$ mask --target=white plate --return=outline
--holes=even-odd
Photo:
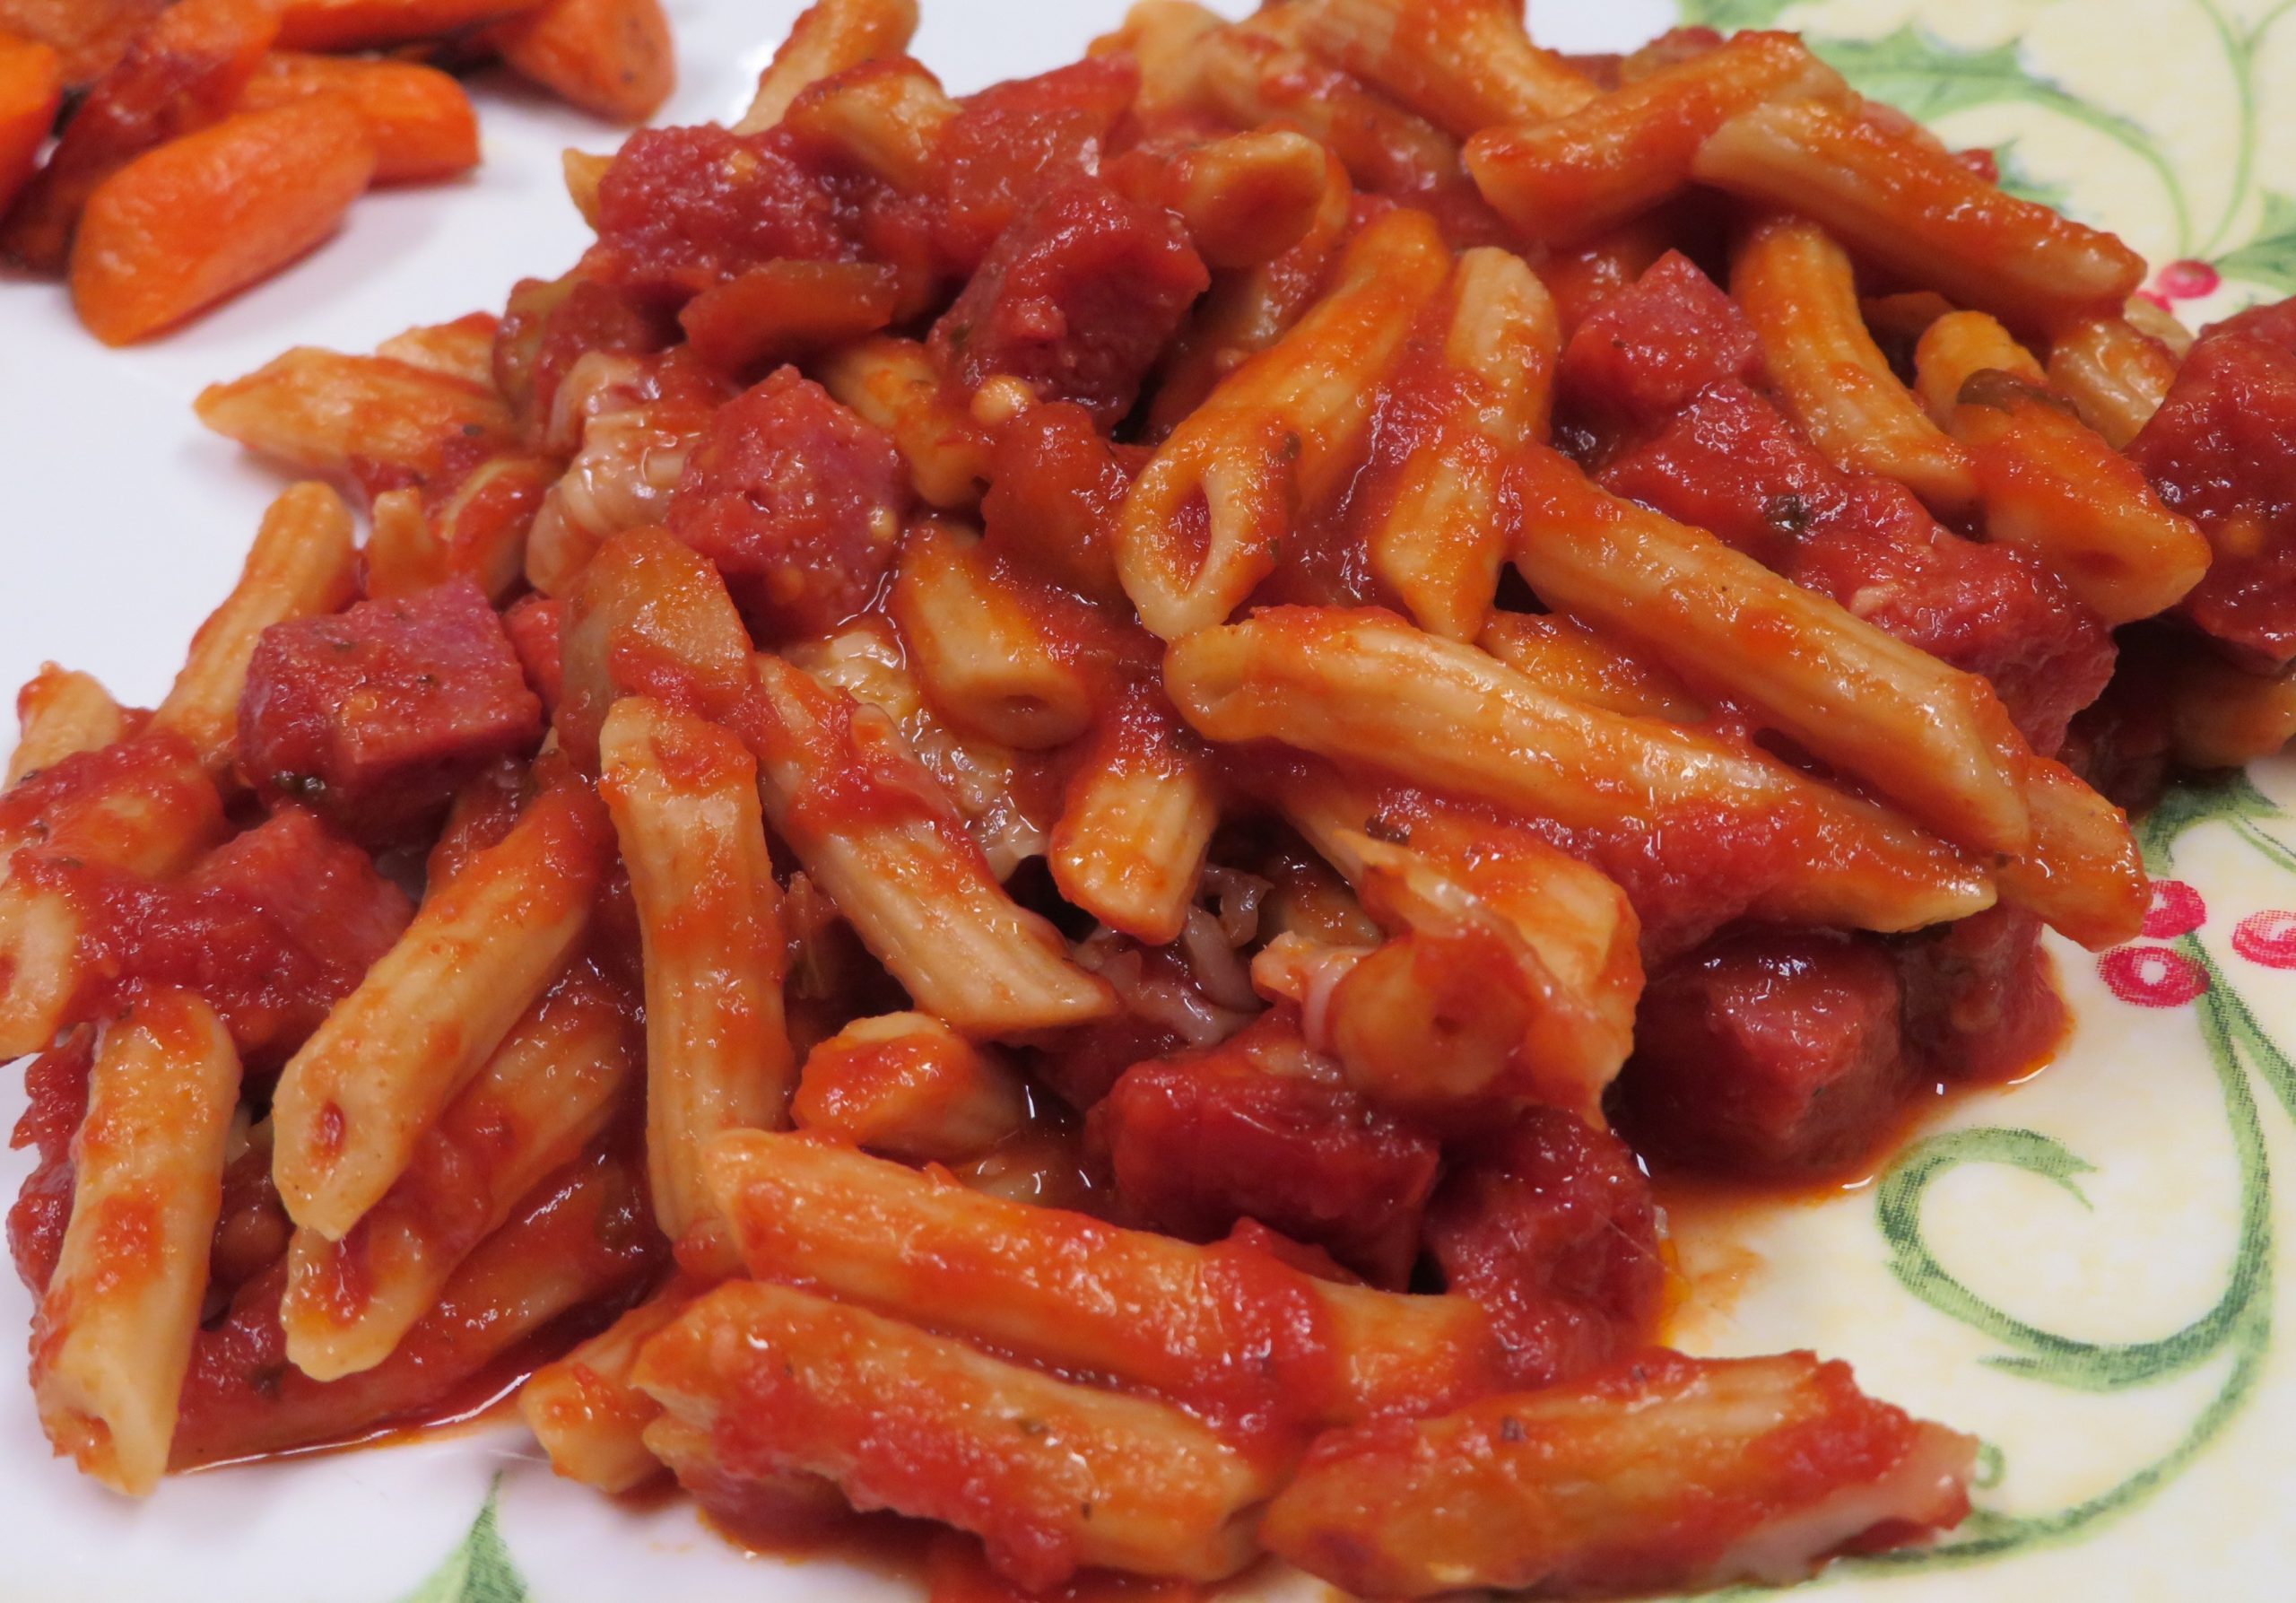
[[[2296,1590],[2296,1526],[2282,1512],[2296,1477],[2296,1374],[2274,1329],[2293,1311],[2283,1282],[2296,1214],[2272,1175],[2296,1171],[2296,1075],[2258,1041],[2296,1039],[2296,982],[2274,909],[2296,908],[2296,827],[2266,796],[2296,799],[2296,776],[2277,771],[2187,806],[2172,870],[2200,891],[2206,922],[2109,961],[2126,991],[2202,963],[2213,988],[2195,1002],[2152,1007],[2111,995],[2090,955],[2057,949],[2082,1025],[2065,1058],[2033,1085],[1953,1108],[1940,1136],[1880,1187],[1683,1242],[1697,1291],[1679,1335],[1697,1350],[1739,1353],[1804,1345],[1853,1359],[1869,1389],[1985,1436],[2000,1455],[1979,1529],[1993,1555],[1944,1565],[1934,1555],[1834,1576],[1838,1594],[1899,1599],[2283,1599]],[[108,353],[82,334],[53,286],[0,283],[1,684],[22,682],[48,657],[95,672],[129,701],[161,695],[192,629],[229,584],[275,481],[193,423],[196,391],[304,342],[359,351],[407,325],[499,306],[515,277],[560,272],[584,242],[556,176],[561,147],[611,148],[612,133],[500,82],[482,86],[487,161],[469,181],[373,196],[315,257],[181,335],[141,351]],[[0,1600],[107,1603],[174,1597],[249,1603],[388,1603],[415,1596],[588,1603],[665,1593],[700,1602],[902,1596],[881,1577],[741,1556],[706,1533],[682,1503],[632,1513],[553,1479],[517,1432],[194,1476],[131,1506],[48,1459],[19,1377],[0,1377]],[[2014,145],[2014,166],[2156,257],[2202,256],[2249,276],[2198,303],[2203,310],[2295,287],[2296,136],[2296,22],[2250,37],[2269,0],[1691,0],[1724,24],[1810,26],[1862,80],[1931,116],[1959,143]],[[1058,65],[1118,17],[1122,0],[928,0],[918,53],[957,91]],[[685,83],[664,120],[696,120],[737,110],[795,0],[672,0]],[[1672,20],[1669,0],[1537,5],[1540,37],[1570,49],[1626,47]],[[0,1332],[24,1329],[29,1303],[12,1278],[0,1287]],[[1971,1307],[1945,1270],[2025,1324]],[[2040,1353],[2058,1365],[2040,1375],[1991,1362]],[[499,1477],[499,1518],[465,1542]],[[12,1195],[25,1164],[10,1154],[0,1184]],[[0,1116],[22,1105],[10,1074]]]

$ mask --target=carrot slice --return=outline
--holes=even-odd
[[[99,185],[144,152],[227,116],[270,43],[277,27],[270,0],[179,0],[135,37],[121,59],[94,87],[69,120],[49,161],[26,188],[0,236],[0,249],[33,267],[53,272],[64,267],[81,209]]]
[[[275,51],[266,57],[238,100],[239,111],[265,110],[331,93],[343,97],[363,118],[377,152],[376,183],[429,182],[468,170],[480,160],[477,115],[461,84],[447,73],[417,63],[373,59],[351,59]]]
[[[281,0],[279,44],[283,49],[339,51],[387,48],[466,31],[533,8],[540,0]]]
[[[540,9],[492,31],[490,38],[511,70],[584,110],[613,121],[639,124],[656,112],[675,87],[675,66],[669,24],[658,0],[550,0]]]
[[[61,62],[57,52],[47,45],[0,33],[0,214],[4,214],[13,200],[30,178],[41,144],[52,126],[60,104],[63,84]]]
[[[0,0],[0,30],[51,47],[59,54],[64,84],[74,88],[92,83],[117,62],[133,36],[166,5],[168,0]]]
[[[113,175],[90,197],[72,257],[71,284],[83,322],[104,343],[117,345],[144,338],[264,278],[326,239],[373,175],[377,156],[362,119],[339,97],[324,96],[264,111],[244,113],[151,151]]]

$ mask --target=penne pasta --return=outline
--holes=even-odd
[[[1620,646],[1616,641],[1566,614],[1527,614],[1502,612],[1493,614],[1476,642],[1479,648],[1553,693],[1618,713],[1693,725],[1706,720],[1709,710],[1665,667]]]
[[[1442,414],[1434,440],[1408,457],[1368,536],[1370,567],[1423,630],[1448,639],[1474,640],[1490,614],[1506,551],[1500,499],[1504,454],[1546,435],[1561,335],[1553,302],[1536,275],[1514,254],[1488,246],[1464,252],[1453,272],[1444,339],[1435,362]]]
[[[1717,684],[1747,703],[1753,715],[1826,761],[1874,785],[1928,828],[1976,851],[2019,850],[2032,836],[2017,778],[2023,745],[1990,685],[1886,634],[1831,601],[1778,576],[1717,539],[1598,490],[1559,454],[1536,449],[1518,458],[1524,511],[1512,549],[1515,564],[1545,601],[1632,641],[1699,683]]]
[[[458,1090],[471,1079],[559,970],[587,926],[592,897],[610,856],[612,837],[604,811],[586,786],[564,779],[545,786],[506,838],[479,855],[418,910],[413,924],[283,1068],[274,1097],[274,1183],[296,1224],[329,1241],[341,1241],[404,1172],[420,1140]]]
[[[33,1326],[31,1375],[41,1423],[57,1451],[117,1491],[148,1494],[166,1468],[205,1287],[209,1242],[220,1211],[225,1146],[239,1088],[239,1062],[214,1011],[188,991],[144,992],[99,1031],[85,1115],[72,1146],[74,1176],[71,1220]]]
[[[1278,1416],[1336,1424],[1476,1395],[1497,1382],[1501,1357],[1482,1309],[1461,1297],[1402,1295],[1312,1278],[1237,1246],[1205,1247],[983,1193],[804,1136],[744,1132],[719,1138],[704,1155],[705,1176],[749,1271],[762,1279],[796,1280],[895,1318],[951,1332],[1065,1370],[1097,1373],[1213,1411],[1263,1409]],[[1231,1373],[1267,1319],[1294,1309],[1320,1338],[1254,1360],[1252,1375]],[[1224,1376],[1239,1389],[1222,1395]]]
[[[737,134],[762,132],[779,124],[801,92],[813,84],[874,59],[898,57],[906,49],[919,21],[916,0],[818,0],[800,14],[761,75],[747,110],[733,127]]]
[[[2060,333],[2051,343],[2048,357],[2048,382],[2074,404],[2085,422],[2116,450],[2126,449],[2159,409],[2176,374],[2180,355],[2157,335],[2139,329],[2130,316],[2092,318]]]
[[[1820,226],[1786,216],[1758,222],[1740,242],[1734,257],[1729,286],[1760,338],[1771,391],[1823,453],[1847,472],[1874,472],[1904,484],[1942,516],[1964,510],[1977,499],[1975,471],[1966,453],[1931,420],[1896,375],[1863,323],[1849,257]]]
[[[356,588],[352,516],[339,495],[324,484],[306,482],[285,491],[267,511],[233,591],[195,634],[187,662],[152,718],[152,727],[176,730],[191,742],[210,771],[221,774],[235,755],[238,711],[250,660],[262,631],[277,623],[334,612],[352,599]]]
[[[1167,436],[1229,373],[1282,337],[1315,299],[1352,222],[1353,191],[1344,166],[1326,152],[1320,198],[1303,235],[1276,258],[1241,272],[1217,274],[1165,362],[1161,384],[1151,404],[1151,421],[1156,437]]]
[[[1975,462],[1988,538],[2028,553],[2063,579],[2068,588],[2106,623],[2116,627],[2175,606],[2208,571],[2212,547],[2196,524],[2163,506],[2138,466],[2115,450],[2050,392],[1999,370],[1987,370],[1963,384],[1952,414],[1951,428]]]
[[[5,880],[9,862],[20,849],[30,848],[158,879],[178,872],[222,836],[222,802],[195,747],[179,735],[161,730],[59,759],[26,776],[0,797],[0,880]]]
[[[1213,1581],[1242,1568],[1254,1555],[1251,1512],[1274,1489],[1274,1477],[1180,1411],[1165,1404],[1064,1381],[888,1319],[783,1286],[736,1282],[704,1295],[641,1350],[633,1380],[699,1442],[707,1437],[716,1474],[735,1480],[815,1474],[837,1485],[856,1505],[939,1520],[983,1537],[994,1564],[1031,1588],[1056,1585],[1082,1565],[1118,1566],[1135,1573]],[[778,1423],[761,1433],[745,1424],[753,1407]]]
[[[1184,111],[1197,100],[1198,52],[1206,39],[1226,26],[1226,19],[1192,0],[1135,0],[1119,29],[1093,41],[1088,53],[1095,57],[1120,52],[1130,56],[1137,65],[1140,76],[1134,106],[1144,117]]]
[[[996,881],[943,788],[918,763],[888,719],[777,658],[754,659],[755,688],[735,724],[757,757],[766,814],[816,884],[827,891],[873,954],[905,985],[917,1004],[967,1034],[992,1037],[1101,1017],[1114,1006],[1106,985],[1077,966],[1050,924],[1017,906]]]
[[[62,668],[53,662],[43,664],[39,673],[20,689],[16,701],[20,736],[9,756],[3,790],[73,755],[103,749],[126,737],[130,716],[96,679],[84,673]]]
[[[1769,104],[1728,121],[1701,144],[1692,162],[1692,175],[1703,183],[1807,215],[1863,260],[1936,290],[1956,304],[1993,313],[2016,329],[2048,332],[2118,309],[2143,277],[2143,260],[2118,240],[1997,189],[1933,142],[1883,126],[1871,117],[1818,100]]]
[[[844,691],[891,719],[917,758],[944,788],[999,884],[1008,879],[1020,864],[1044,852],[1048,823],[1041,759],[1029,759],[1000,744],[960,732],[929,707],[903,642],[888,619],[880,616],[858,618],[827,637],[790,647],[783,658],[830,687]]]
[[[936,710],[960,728],[1022,751],[1063,745],[1085,732],[1094,719],[1095,689],[1074,643],[1058,626],[1061,621],[1000,581],[977,536],[930,519],[912,526],[906,536],[887,605],[907,643],[916,675]]]
[[[1328,152],[1312,139],[1286,128],[1248,131],[1186,148],[1168,160],[1144,163],[1151,182],[1126,173],[1118,179],[1177,214],[1186,225],[1192,245],[1213,269],[1247,269],[1272,260],[1297,244],[1313,226],[1324,202]]]
[[[847,1140],[865,1148],[911,1161],[952,1163],[976,1155],[1018,1131],[1028,1119],[1028,1096],[1016,1072],[928,1015],[910,1012],[857,1019],[809,1051],[792,1111],[797,1127]]]
[[[987,481],[993,440],[988,431],[974,420],[961,396],[920,343],[884,336],[862,340],[827,355],[819,365],[818,379],[832,396],[890,437],[908,466],[918,496],[943,512],[969,512],[978,507]]]
[[[1978,1443],[1860,1394],[1843,1366],[1798,1353],[1761,1359],[1703,1360],[1650,1354],[1575,1384],[1489,1399],[1447,1416],[1330,1439],[1269,1507],[1262,1538],[1273,1551],[1352,1591],[1413,1599],[1483,1587],[1568,1596],[1707,1590],[1741,1581],[1789,1585],[1875,1528],[1931,1529],[1958,1521],[1968,1503],[1964,1485]],[[1655,1542],[1628,1535],[1657,1528],[1669,1538]]]
[[[1979,373],[1992,369],[2035,386],[2048,383],[2039,361],[2013,337],[1998,320],[1983,312],[1950,311],[1930,322],[1918,335],[1915,351],[1916,392],[1937,428],[1950,430],[1963,387]]]
[[[372,1369],[385,1361],[434,1302],[460,1264],[546,1176],[573,1159],[605,1125],[638,1071],[639,1050],[629,1003],[615,986],[579,962],[566,977],[526,1011],[481,1069],[422,1137],[396,1183],[339,1241],[300,1228],[291,1241],[280,1314],[288,1360],[311,1379],[323,1381]]]
[[[346,355],[305,347],[290,352],[250,375],[203,390],[195,408],[205,426],[292,468],[346,484],[356,481],[358,463],[394,466],[423,480],[439,473],[447,442],[481,440],[508,445],[513,433],[508,408],[491,388],[387,358]]]
[[[940,137],[961,109],[930,73],[904,57],[851,67],[801,93],[783,116],[781,126],[801,137],[830,148],[897,190],[913,195],[931,192],[940,176]]]
[[[1274,567],[1276,544],[1294,506],[1316,501],[1328,487],[1368,419],[1378,383],[1422,309],[1438,293],[1449,257],[1432,224],[1421,213],[1397,210],[1366,229],[1343,254],[1331,292],[1282,339],[1227,377],[1162,446],[1135,482],[1122,508],[1117,538],[1119,574],[1146,627],[1167,640],[1224,620]]]
[[[797,1068],[783,1015],[784,930],[759,801],[756,762],[731,733],[647,697],[617,701],[603,726],[601,794],[613,818],[635,905],[645,957],[647,1150],[651,1195],[664,1233],[676,1241],[709,1216],[697,1173],[700,1149],[722,1129],[784,1126]]]
[[[554,721],[561,749],[587,771],[596,769],[602,727],[616,699],[626,693],[645,693],[704,716],[720,715],[744,695],[750,682],[750,639],[720,576],[707,560],[659,528],[633,529],[609,541],[589,565],[570,602],[562,632],[563,693]]]
[[[1331,151],[1359,186],[1376,193],[1408,193],[1439,186],[1459,171],[1457,143],[1435,125],[1381,97],[1348,74],[1325,67],[1301,46],[1285,12],[1263,10],[1248,22],[1206,33],[1189,47],[1196,102],[1201,109],[1234,126],[1250,127],[1271,122],[1291,123]]]
[[[429,1310],[381,1364],[333,1381],[317,1381],[284,1362],[277,1312],[286,1275],[283,1262],[239,1289],[222,1320],[198,1335],[169,1468],[175,1471],[371,1436],[393,1424],[432,1416],[492,1365],[546,1336],[565,1317],[631,1294],[662,1261],[662,1243],[645,1211],[642,1176],[637,1165],[609,1145],[596,1146],[546,1179],[521,1201],[512,1218],[473,1251]]]
[[[1562,57],[1531,42],[1518,13],[1474,0],[1296,0],[1286,10],[1303,44],[1462,138],[1495,125],[1556,118],[1576,110],[1596,97],[1596,86]]]
[[[1821,785],[1772,760],[1679,727],[1622,716],[1558,697],[1474,649],[1422,635],[1385,612],[1285,607],[1179,641],[1167,657],[1167,681],[1178,709],[1207,737],[1223,743],[1272,738],[1318,754],[1387,768],[1415,782],[1492,800],[1577,830],[1598,831],[1622,823],[1639,833],[1663,830],[1670,818],[1727,818],[1800,841],[1766,895],[1773,915],[1895,931],[1978,912],[1993,899],[1986,876],[1960,853],[1874,806]]]
[[[1063,896],[1110,928],[1158,945],[1178,938],[1188,916],[1220,815],[1212,761],[1160,693],[1144,685],[1125,692],[1080,745],[1048,844],[1053,877]]]
[[[1559,247],[1580,244],[1635,218],[1688,187],[1698,146],[1729,119],[1772,100],[1850,97],[1847,84],[1793,35],[1745,30],[1714,48],[1665,65],[1622,87],[1560,111],[1523,119],[1499,118],[1474,131],[1463,155],[1483,196],[1526,238]]]
[[[616,1494],[636,1489],[660,1474],[665,1465],[648,1448],[644,1433],[661,1415],[660,1406],[631,1382],[631,1373],[645,1344],[675,1320],[707,1285],[679,1276],[560,1359],[536,1371],[518,1391],[520,1415],[543,1446],[556,1473],[599,1491]]]
[[[1320,991],[1302,1003],[1311,1044],[1329,1044],[1355,1087],[1379,1105],[1442,1117],[1516,1098],[1570,1109],[1599,1126],[1601,1095],[1629,1055],[1643,978],[1639,922],[1622,889],[1596,869],[1544,842],[1421,797],[1403,797],[1324,769],[1283,774],[1272,792],[1286,820],[1356,887],[1368,910],[1397,938],[1358,962],[1326,971]],[[1440,1056],[1425,1050],[1434,1038],[1447,1042]]]

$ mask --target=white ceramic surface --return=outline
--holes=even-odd
[[[1700,1351],[1752,1352],[1804,1345],[1853,1359],[1869,1389],[1981,1434],[2000,1454],[1971,1551],[1831,1576],[1837,1595],[1898,1599],[2257,1599],[2296,1596],[2296,1525],[2282,1511],[2296,1478],[2296,1363],[2273,1331],[2296,1307],[2277,1270],[2296,1213],[2271,1180],[2296,1164],[2296,1075],[2270,1042],[2296,1040],[2295,904],[2295,770],[2187,802],[2150,832],[2155,868],[2196,887],[2198,902],[2165,904],[2146,941],[2105,962],[2059,948],[2081,1028],[2061,1062],[2029,1086],[1955,1106],[1932,1140],[1876,1188],[1683,1241],[1697,1290],[1681,1335]],[[556,177],[560,147],[611,148],[613,133],[495,81],[482,85],[487,162],[469,181],[373,196],[314,258],[178,336],[137,352],[108,353],[81,333],[52,285],[0,281],[0,684],[18,684],[48,657],[95,672],[128,701],[160,696],[192,629],[228,585],[275,480],[195,425],[192,396],[298,343],[363,350],[403,327],[499,304],[515,277],[560,271],[584,241]],[[0,1377],[0,1603],[229,1599],[233,1603],[392,1603],[405,1599],[857,1600],[901,1593],[876,1577],[741,1556],[702,1530],[683,1503],[634,1514],[553,1479],[517,1431],[192,1477],[131,1506],[48,1459],[13,1360]],[[1960,143],[2013,145],[2014,179],[2126,231],[2141,249],[2217,262],[2227,282],[2187,311],[2296,290],[2296,22],[2276,28],[2290,0],[1688,0],[1685,11],[1725,25],[1807,25],[1861,84],[1909,103]],[[1121,0],[929,0],[917,52],[959,91],[1065,62],[1121,13]],[[796,0],[673,0],[684,83],[665,121],[733,112]],[[1558,0],[1535,6],[1541,38],[1570,49],[1626,47],[1674,19],[1672,0]],[[25,1328],[28,1301],[12,1276],[0,1285],[0,1344]],[[499,1476],[498,1516],[465,1541]],[[0,1185],[11,1196],[26,1165],[8,1154]],[[0,1118],[22,1105],[9,1073]]]

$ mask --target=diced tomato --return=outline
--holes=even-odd
[[[1427,1241],[1452,1291],[1471,1297],[1489,1311],[1507,1358],[1509,1384],[1536,1386],[1570,1380],[1644,1343],[1659,1310],[1665,1278],[1657,1242],[1657,1215],[1647,1180],[1625,1145],[1562,1110],[1534,1108],[1472,1148],[1444,1181],[1427,1211]]]
[[[196,866],[185,883],[195,889],[209,887],[240,897],[276,924],[290,943],[312,962],[325,990],[308,999],[321,1015],[397,940],[413,912],[407,895],[378,872],[368,854],[330,832],[316,815],[291,806],[223,845]]]
[[[839,261],[853,256],[843,212],[832,194],[797,156],[786,132],[741,135],[716,125],[640,131],[629,138],[599,184],[597,240],[585,265],[606,283],[670,308],[758,263],[778,258]]]
[[[1272,1014],[1220,1045],[1132,1067],[1093,1111],[1090,1128],[1107,1151],[1122,1198],[1154,1226],[1193,1240],[1216,1240],[1246,1218],[1318,1247],[1379,1285],[1402,1286],[1417,1254],[1420,1215],[1438,1175],[1436,1143],[1377,1111],[1339,1078],[1335,1066],[1309,1052],[1300,1040],[1295,1014]]]
[[[542,735],[541,710],[500,619],[474,583],[460,579],[414,596],[361,603],[343,614],[277,624],[265,632],[253,656],[239,714],[242,764],[266,799],[305,802],[363,842],[380,845],[412,839],[436,822],[460,780],[498,756],[531,751]]]
[[[973,388],[996,374],[1024,379],[1040,399],[1076,401],[1103,427],[1112,427],[1129,412],[1144,378],[1210,279],[1206,267],[1171,214],[1127,197],[1096,179],[1077,179],[1050,193],[1003,233],[962,293],[935,326],[931,346],[947,369]]]
[[[15,1124],[9,1144],[11,1150],[33,1149],[37,1158],[7,1215],[8,1242],[18,1276],[36,1298],[42,1294],[54,1272],[71,1212],[74,1179],[70,1144],[86,1111],[93,1052],[93,1033],[83,1032],[26,1064],[24,1080],[27,1105]]]
[[[1033,199],[1069,179],[1096,171],[1107,140],[1129,108],[1137,85],[1138,69],[1129,57],[1118,55],[1081,61],[1031,78],[997,84],[963,100],[962,109],[940,136],[946,205],[940,229],[944,252],[964,272],[982,260],[995,240]]]
[[[2184,611],[2198,626],[2252,666],[2278,666],[2296,657],[2296,299],[2251,309],[2207,329],[2187,356],[2161,408],[2127,449],[2168,507],[2198,522],[2215,553],[2209,572],[2184,603]]]
[[[1752,929],[1726,935],[1653,977],[1641,1002],[1635,1050],[1612,1093],[1614,1116],[1638,1147],[1688,1167],[1761,1177],[1787,1177],[1837,1172],[1866,1155],[1892,1125],[1910,1081],[1900,1020],[1902,994],[1897,968],[1879,939],[1822,930]]]
[[[1083,406],[1066,401],[1028,408],[999,431],[981,515],[990,549],[1097,600],[1123,602],[1112,544],[1114,519],[1139,466],[1141,452],[1109,445]]]
[[[806,637],[825,631],[866,607],[891,564],[909,498],[903,467],[891,440],[793,368],[783,368],[719,410],[691,453],[668,510],[670,532],[713,562],[761,643]]]
[[[311,814],[291,806],[220,848],[178,882],[158,884],[58,855],[26,853],[16,867],[24,883],[67,897],[79,921],[79,987],[68,1016],[86,1021],[117,1005],[140,982],[180,987],[201,994],[222,1017],[240,1052],[257,1068],[277,1061],[300,1043],[403,931],[413,911],[405,894],[380,876],[362,851],[331,835]]]
[[[1728,379],[1754,384],[1763,372],[1761,345],[1752,329],[1721,288],[1680,252],[1667,252],[1630,287],[1612,294],[1581,323],[1565,348],[1557,374],[1558,400],[1590,422],[1648,428],[1671,416],[1708,387]]]

